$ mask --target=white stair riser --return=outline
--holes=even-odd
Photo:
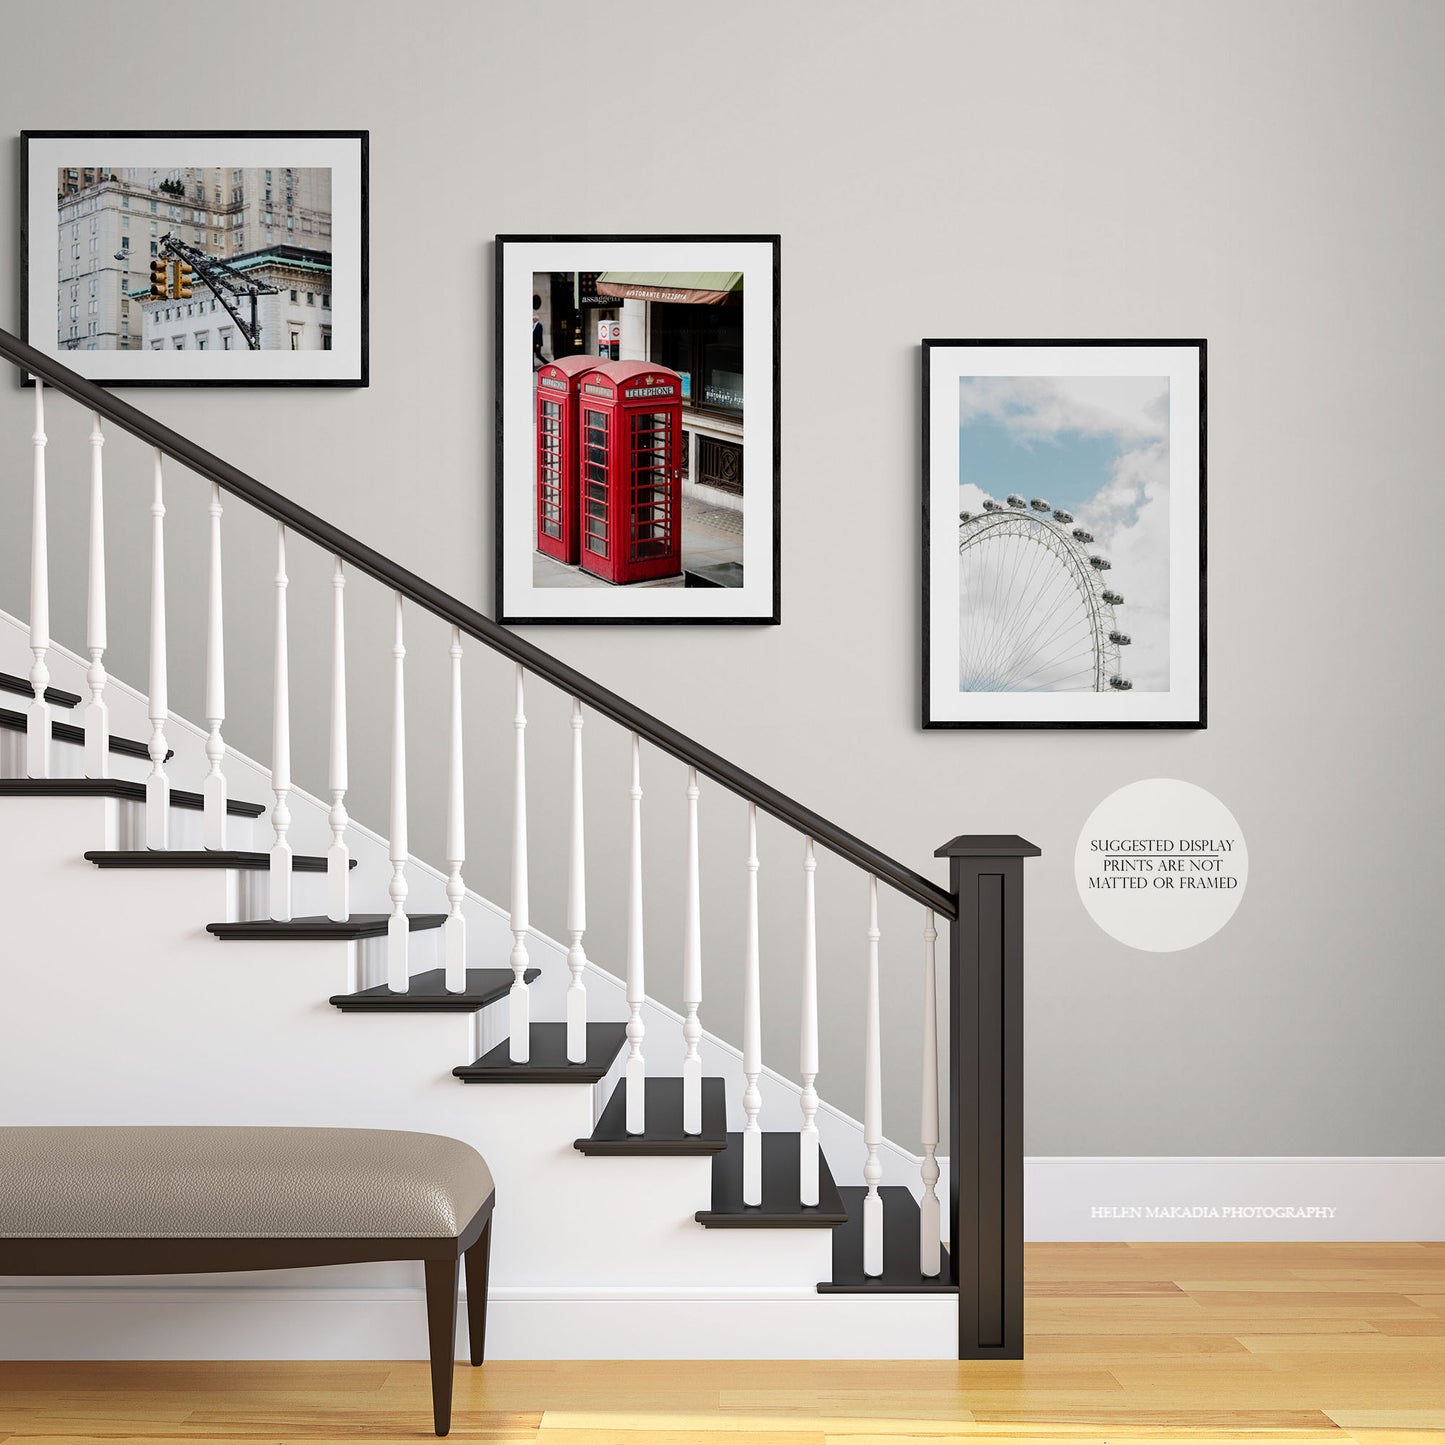
[[[270,919],[270,875],[266,868],[229,871],[230,893],[225,921],[249,921]],[[325,916],[327,912],[326,874],[293,870],[291,885],[292,918]],[[270,842],[268,838],[259,851],[266,852]]]
[[[199,809],[171,807],[169,833],[169,847],[178,850],[202,850],[205,846],[203,814]],[[143,803],[117,799],[119,833],[117,846],[122,849],[137,850],[145,847],[145,812]],[[263,850],[264,842],[257,842],[257,835],[265,826],[264,819],[253,819],[242,816],[233,816],[228,819],[226,842],[228,849],[247,850]]]
[[[80,778],[86,776],[83,744],[52,737],[50,756],[50,776],[54,778]],[[0,731],[0,778],[23,778],[27,776],[26,735],[22,732],[5,729]],[[143,782],[150,770],[147,759],[109,752],[106,776],[116,779]],[[53,719],[81,726],[82,709],[69,710],[56,707],[52,709]],[[0,694],[0,707],[10,707],[9,698],[14,697],[18,711],[28,704],[17,695]]]

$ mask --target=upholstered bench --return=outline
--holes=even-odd
[[[164,1274],[269,1269],[374,1261],[419,1260],[424,1262],[436,1434],[449,1431],[459,1266],[465,1256],[471,1363],[483,1363],[493,1184],[487,1164],[474,1149],[454,1139],[423,1133],[362,1129],[132,1126],[132,1127],[0,1127],[0,1273],[7,1276]]]

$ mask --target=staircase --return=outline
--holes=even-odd
[[[952,888],[940,888],[3,331],[0,354],[36,378],[30,620],[0,617],[0,725],[0,855],[9,937],[0,1116],[4,1123],[294,1123],[413,1128],[461,1137],[487,1156],[499,1184],[490,1346],[511,1358],[1018,1358],[1022,1353],[1021,1044],[1022,860],[1038,851],[1015,837],[960,838],[947,845]],[[419,1286],[405,1266],[357,1266],[349,1273],[59,1288],[0,1288],[0,1354],[27,1357],[388,1357],[415,1353],[422,1310]],[[219,559],[224,495],[276,521],[272,762],[266,768],[225,746],[224,590]],[[869,898],[865,1113],[861,1126],[818,1100],[816,847],[859,867]],[[511,899],[504,908],[466,889],[461,639],[476,639],[515,664]],[[150,677],[143,693],[107,676],[103,451],[106,423],[154,448]],[[746,799],[749,829],[744,1031],[741,1052],[703,1032],[698,832],[700,779]],[[349,819],[344,596],[358,573],[393,592],[391,815],[386,839]],[[878,885],[920,905],[925,969],[922,1159],[882,1138]],[[761,1067],[757,821],[760,808],[799,833],[805,901],[798,1084]],[[587,958],[583,725],[593,715],[631,733],[628,941],[623,979]],[[642,765],[645,745],[688,767],[683,1017],[647,997],[643,959]],[[417,605],[451,625],[447,857],[440,871],[408,854],[405,608]],[[528,914],[526,702],[533,679],[571,697],[572,785],[566,944],[533,929]],[[287,551],[298,539],[323,547],[333,560],[331,758],[325,800],[295,787],[290,772]],[[85,656],[49,638],[46,416],[61,394],[90,412],[90,568]],[[204,727],[171,716],[166,702],[165,486],[210,484],[210,582]],[[950,925],[947,1043],[951,1172],[941,1201],[934,943],[939,917]],[[792,1115],[796,1129],[761,1128]]]

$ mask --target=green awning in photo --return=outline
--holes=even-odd
[[[597,293],[618,298],[684,304],[721,305],[742,303],[743,272],[666,273],[614,271],[600,274],[597,285]]]

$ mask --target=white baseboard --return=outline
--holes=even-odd
[[[1025,1238],[1029,1241],[1445,1241],[1445,1157],[1032,1157],[1025,1160]]]
[[[493,1290],[489,1306],[487,1350],[490,1359],[953,1358],[957,1334],[956,1295],[821,1295],[812,1290],[620,1289],[575,1290],[513,1287]],[[425,1359],[427,1332],[423,1295],[419,1288],[369,1289],[88,1286],[0,1287],[0,1359]],[[465,1309],[458,1319],[458,1356],[465,1354]]]
[[[1026,1159],[1026,1239],[1030,1241],[1431,1241],[1445,1239],[1445,1158],[1056,1158]],[[512,1285],[493,1289],[489,1319],[488,1356],[499,1359],[586,1358],[953,1358],[957,1297],[820,1295],[811,1289],[719,1286],[573,1287]],[[414,1286],[297,1287],[278,1275],[276,1285],[198,1283],[0,1284],[0,1359],[345,1359],[423,1358],[426,1332],[422,1291]]]

